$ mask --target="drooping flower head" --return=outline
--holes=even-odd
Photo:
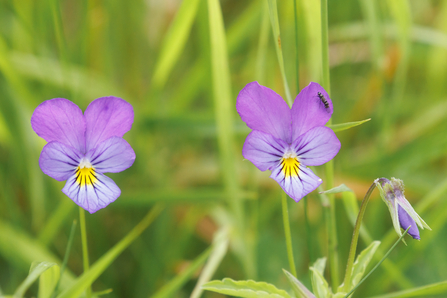
[[[391,181],[386,178],[380,178],[375,180],[376,185],[379,190],[381,197],[388,207],[392,218],[393,225],[398,235],[402,236],[401,228],[405,230],[410,227],[408,234],[415,239],[420,240],[420,236],[418,226],[423,229],[426,228],[431,230],[429,226],[425,222],[415,211],[411,205],[406,199],[404,195],[404,185],[402,180],[392,177]]]
[[[238,95],[236,107],[241,118],[253,131],[248,135],[244,144],[242,153],[244,157],[249,160],[261,171],[272,170],[270,177],[277,181],[284,191],[297,202],[306,195],[317,188],[323,182],[307,167],[322,165],[335,157],[341,146],[339,140],[331,129],[324,126],[331,117],[333,110],[333,105],[326,91],[318,83],[311,83],[298,94],[291,109],[281,97],[271,89],[260,85],[256,81],[246,85]]]
[[[32,128],[37,134],[48,142],[42,150],[39,161],[40,167],[45,174],[59,181],[67,181],[62,191],[78,205],[91,213],[105,207],[119,197],[121,192],[113,180],[103,174],[106,173],[117,173],[129,168],[135,160],[135,154],[132,148],[122,137],[132,126],[134,115],[132,106],[123,99],[111,96],[95,99],[87,108],[84,114],[77,105],[64,98],[57,98],[45,101],[36,108],[31,119]]]

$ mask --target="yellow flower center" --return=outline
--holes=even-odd
[[[76,171],[76,181],[78,185],[82,187],[86,185],[91,185],[96,183],[97,181],[94,168],[92,167],[78,167]]]
[[[283,173],[286,178],[292,177],[296,177],[298,176],[299,166],[300,163],[296,157],[288,157],[282,159],[281,162],[282,171]]]

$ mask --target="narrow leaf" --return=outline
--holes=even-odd
[[[237,297],[250,298],[291,298],[289,294],[286,291],[278,289],[273,285],[265,282],[257,282],[252,280],[236,281],[226,278],[221,281],[216,280],[209,282],[202,286],[203,289],[223,294]]]
[[[288,279],[289,282],[293,290],[299,297],[304,298],[315,298],[315,294],[314,296],[307,288],[304,284],[303,284],[296,278],[290,273],[287,270],[283,269],[283,271]]]
[[[191,277],[203,264],[209,256],[212,250],[211,247],[194,260],[194,262],[189,265],[188,268],[178,275],[168,283],[164,285],[161,289],[151,296],[153,298],[166,298],[173,297],[174,293],[178,291]]]
[[[55,289],[60,277],[60,267],[57,265],[55,265],[50,268],[44,272],[42,274],[39,279],[39,281],[38,298],[50,298]]]
[[[326,264],[327,259],[325,256],[324,258],[320,258],[315,261],[312,267],[316,269],[322,275],[324,275],[324,272]]]
[[[160,54],[155,67],[153,79],[154,87],[159,88],[163,87],[173,67],[179,58],[190,33],[191,27],[197,12],[199,0],[183,0],[183,1],[176,15],[162,44]]]
[[[323,191],[318,193],[323,194],[332,194],[344,192],[351,192],[353,191],[344,184],[342,184],[329,190]]]
[[[22,298],[25,293],[32,284],[38,279],[41,274],[53,266],[57,264],[49,262],[48,262],[36,262],[32,264],[29,275],[26,278],[20,285],[15,292],[13,296],[15,298]]]
[[[75,281],[71,286],[66,288],[57,298],[74,298],[79,297],[85,289],[91,285],[108,267],[120,254],[124,250],[149,226],[162,210],[163,208],[158,205],[153,207],[150,211],[135,228],[130,231],[124,238],[113,247],[96,262],[91,266],[89,270],[85,272],[79,277]]]
[[[213,246],[211,254],[204,268],[192,293],[191,294],[190,298],[199,298],[203,292],[202,285],[210,280],[220,264],[227,251],[229,239],[228,238],[228,232],[226,229],[222,229],[217,232],[213,241]]]
[[[353,266],[353,271],[351,279],[351,285],[352,285],[351,289],[360,281],[363,276],[368,265],[375,253],[381,242],[379,241],[374,241],[366,248],[359,254]]]
[[[433,295],[446,294],[447,292],[447,281],[443,281],[443,282],[436,283],[406,290],[396,292],[378,296],[370,297],[373,298],[393,298],[416,297],[427,297]]]
[[[349,129],[353,127],[358,126],[362,124],[371,120],[371,118],[370,118],[363,120],[359,121],[342,123],[340,124],[336,124],[328,125],[328,127],[332,129],[335,132],[337,132]]]
[[[318,269],[310,266],[312,285],[313,291],[316,297],[319,298],[329,298],[331,294],[328,283]]]

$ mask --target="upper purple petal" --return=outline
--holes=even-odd
[[[112,137],[102,142],[96,147],[88,152],[86,155],[86,157],[90,162],[97,172],[104,173],[108,172],[115,173],[120,172],[130,167],[133,163],[135,159],[135,153],[131,146],[123,138],[119,137]]]
[[[304,196],[316,189],[323,181],[317,176],[309,169],[301,164],[299,167],[298,176],[290,176],[286,177],[285,174],[280,164],[273,169],[270,177],[279,183],[281,187],[286,193],[288,195],[297,202],[301,200]]]
[[[318,126],[324,126],[331,117],[333,110],[333,106],[328,94],[318,83],[312,82],[302,90],[297,96],[292,107],[292,141],[311,129]],[[319,95],[320,92],[321,98]]]
[[[72,147],[55,141],[49,143],[44,147],[42,151],[39,159],[39,163],[40,167],[45,174],[59,181],[63,181],[68,179],[74,172],[79,165],[80,161],[82,158],[82,154],[78,151]]]
[[[31,118],[31,125],[33,129],[37,134],[48,142],[55,141],[68,145],[83,153],[85,152],[85,119],[80,108],[75,104],[68,100],[63,98],[55,98],[41,103],[35,110]]]
[[[275,138],[271,135],[266,133],[254,130],[247,137],[243,147],[242,154],[245,158],[252,162],[256,167],[262,171],[269,169],[271,169],[279,164],[280,161],[288,147],[286,143],[280,139]]]
[[[252,129],[267,133],[288,143],[291,143],[291,113],[290,109],[284,100],[276,93],[272,90],[266,87],[260,85],[256,82],[251,82],[244,87],[238,94],[236,106],[237,110],[242,120]]]
[[[104,97],[94,100],[87,108],[85,112],[86,126],[86,150],[87,152],[94,148],[103,141],[113,136],[121,137],[131,128],[134,118],[134,112],[131,104],[120,98],[111,96],[109,97]]]
[[[316,166],[324,164],[335,157],[339,151],[341,144],[333,131],[329,127],[319,126],[321,127],[316,127],[308,131],[296,139],[292,145],[293,149],[296,153],[300,162],[308,166]]]
[[[398,214],[400,225],[405,231],[409,226],[411,226],[408,232],[408,234],[414,238],[415,239],[420,240],[420,236],[418,228],[416,223],[406,211],[399,205],[398,206]]]

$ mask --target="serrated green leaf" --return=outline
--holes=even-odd
[[[328,190],[319,193],[322,194],[332,194],[344,192],[352,192],[352,190],[344,184],[342,184],[338,186]]]
[[[285,274],[293,290],[296,294],[298,297],[305,298],[315,298],[315,295],[309,291],[305,285],[303,284],[295,277],[290,273],[287,270],[283,269],[283,271]]]
[[[320,272],[318,268],[310,267],[312,284],[313,291],[316,297],[319,298],[329,298],[331,297],[331,293],[327,282],[323,276]]]
[[[363,276],[368,265],[375,253],[381,242],[379,241],[374,241],[359,254],[355,262],[354,262],[352,275],[351,280],[351,286],[350,290],[360,281]]]
[[[250,298],[292,298],[286,291],[278,289],[273,285],[265,282],[258,282],[251,280],[236,281],[226,278],[221,281],[216,280],[207,283],[202,286],[203,289],[223,294],[237,297]]]
[[[57,265],[55,265],[50,268],[44,272],[42,274],[39,279],[39,283],[38,298],[50,298],[52,294],[55,289],[56,285],[59,280],[60,276],[60,267]]]
[[[57,264],[49,262],[48,262],[34,262],[31,266],[29,274],[26,278],[17,289],[12,297],[17,298],[21,298],[32,284],[38,279],[41,274],[53,266]]]
[[[358,126],[362,124],[371,120],[371,118],[370,118],[363,120],[359,121],[342,123],[340,124],[336,124],[328,125],[327,127],[331,128],[334,132],[337,132],[349,129],[353,127]]]

